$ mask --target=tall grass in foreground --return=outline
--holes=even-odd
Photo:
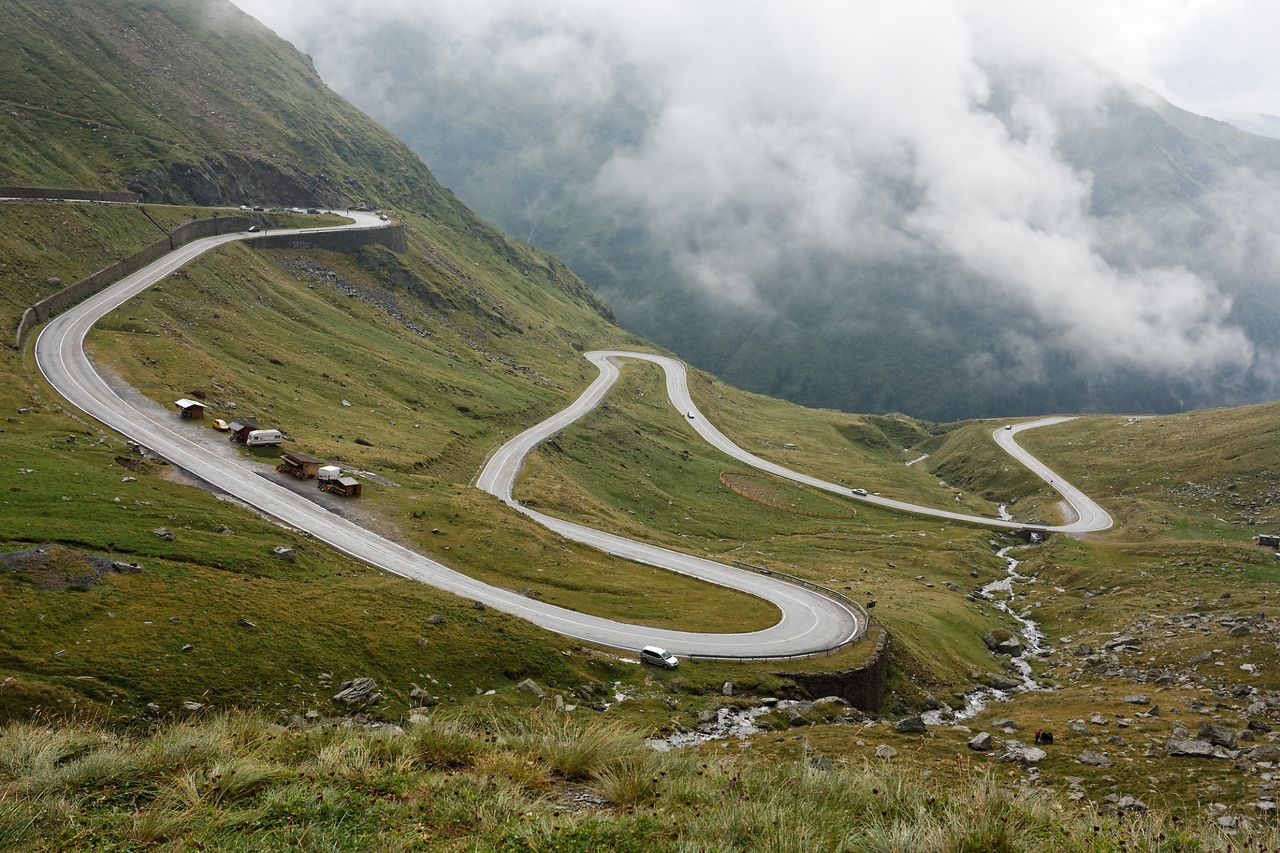
[[[513,712],[508,714],[442,715],[404,731],[343,726],[291,731],[250,715],[232,714],[166,726],[147,734],[127,735],[88,725],[13,724],[0,731],[0,850],[127,849],[160,845],[263,850],[312,849],[649,850],[886,851],[1187,851],[1280,849],[1280,835],[1270,825],[1229,836],[1209,824],[1186,828],[1157,815],[1101,816],[1061,801],[1049,789],[1011,789],[989,773],[974,773],[958,784],[939,785],[917,774],[878,762],[820,770],[803,761],[766,761],[747,754],[652,753],[634,732],[595,717]]]

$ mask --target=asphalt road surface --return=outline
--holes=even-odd
[[[990,518],[919,505],[875,495],[855,493],[854,487],[833,483],[795,471],[752,454],[732,442],[703,416],[690,397],[684,363],[668,356],[619,350],[586,352],[585,357],[598,367],[600,375],[571,406],[515,437],[492,456],[476,485],[527,515],[573,539],[575,529],[589,530],[548,517],[524,507],[512,498],[512,488],[525,456],[535,447],[593,409],[619,377],[618,359],[646,360],[664,368],[667,393],[672,404],[702,438],[728,456],[782,478],[864,502],[904,512],[996,528],[1077,533],[1095,532],[1107,529],[1114,523],[1104,509],[1017,444],[1013,437],[1021,431],[1070,421],[1070,417],[1051,417],[995,430],[994,437],[999,446],[1055,488],[1076,513],[1076,521],[1061,525],[1046,525]]]
[[[55,318],[40,332],[35,345],[36,364],[51,386],[78,409],[221,490],[347,554],[379,568],[485,604],[555,632],[618,649],[635,650],[653,643],[678,654],[738,657],[778,657],[805,654],[837,646],[861,634],[866,623],[856,609],[832,597],[773,578],[637,542],[546,517],[535,517],[559,532],[618,555],[727,586],[764,598],[780,608],[780,621],[768,628],[757,632],[726,634],[663,630],[596,617],[530,599],[519,593],[485,584],[366,530],[243,466],[215,456],[175,431],[166,416],[148,414],[117,396],[96,371],[83,347],[88,330],[104,315],[202,253],[233,240],[249,238],[249,234],[232,234],[192,241]],[[356,224],[332,229],[374,227],[383,224],[370,215],[355,214]],[[283,229],[265,233],[296,233],[302,229]]]

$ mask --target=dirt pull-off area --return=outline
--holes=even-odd
[[[7,572],[42,589],[53,590],[86,589],[105,576],[112,573],[135,573],[143,571],[140,566],[97,555],[85,553],[54,544],[47,544],[14,552],[0,553],[0,571]]]

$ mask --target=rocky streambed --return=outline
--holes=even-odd
[[[1007,687],[983,687],[968,694],[962,708],[953,708],[943,702],[939,708],[927,711],[922,716],[926,724],[935,725],[971,718],[982,711],[993,701],[1007,701],[1012,693],[1043,689],[1034,677],[1029,658],[1046,656],[1052,652],[1045,646],[1043,632],[1027,610],[1019,610],[1014,607],[1017,596],[1013,585],[1034,583],[1036,579],[1019,573],[1020,561],[1008,555],[1014,546],[999,549],[997,556],[1006,561],[1006,575],[983,586],[977,594],[982,598],[991,602],[995,608],[1009,615],[1019,625],[1018,638],[996,642],[988,641],[993,650],[1010,653],[1010,662],[1018,674],[1017,682]]]

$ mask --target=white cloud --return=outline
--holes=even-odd
[[[432,54],[414,74],[442,75],[455,85],[497,87],[554,115],[554,134],[540,144],[565,150],[584,145],[588,123],[624,86],[639,87],[650,111],[640,139],[611,149],[596,173],[578,177],[593,191],[638,214],[692,282],[735,303],[767,310],[796,260],[816,254],[868,260],[934,250],[959,262],[999,298],[1037,318],[1052,340],[1095,367],[1134,366],[1183,374],[1246,366],[1256,357],[1246,335],[1229,322],[1230,302],[1212,281],[1175,264],[1115,265],[1107,261],[1105,225],[1089,216],[1090,175],[1074,171],[1057,152],[1059,107],[1089,108],[1110,82],[1090,60],[1202,110],[1280,113],[1280,77],[1267,38],[1280,22],[1280,8],[1246,0],[1152,0],[1027,3],[1014,0],[901,0],[895,3],[814,1],[809,3],[555,0],[541,3],[384,0],[377,2],[238,0],[240,5],[316,56],[321,72],[342,92],[360,86],[365,103],[382,103],[384,114],[415,108],[413,88],[388,75],[372,82],[360,68],[368,34],[390,21],[430,36]],[[986,109],[993,68],[1052,67],[1040,85],[1021,88],[1004,121]]]

